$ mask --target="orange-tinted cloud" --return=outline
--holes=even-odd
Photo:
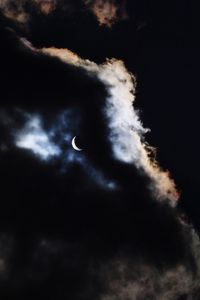
[[[120,5],[115,2],[117,1],[113,0],[95,0],[97,1],[89,0],[85,0],[85,4],[89,7],[97,18],[100,25],[105,25],[111,27],[117,20],[121,20],[122,19],[127,18],[127,14],[125,6],[126,2],[125,0],[122,0]]]
[[[41,13],[42,13],[46,15],[50,14],[51,13],[55,10],[56,6],[56,0],[32,0],[36,6],[37,6]]]
[[[26,3],[26,0],[18,0],[17,2],[13,0],[0,0],[0,10],[6,17],[19,23],[26,23],[29,17],[28,13],[26,12],[24,8]]]
[[[16,0],[18,1],[12,0],[0,0],[0,10],[4,15],[6,17],[18,23],[22,24],[26,24],[29,19],[31,15],[29,8],[34,6],[37,10],[41,12],[42,14],[47,15],[51,13],[55,10],[57,2],[57,0]]]
[[[31,7],[37,10],[45,16],[50,14],[55,11],[56,7],[60,11],[69,11],[77,5],[72,1],[52,0],[0,0],[0,10],[6,17],[15,21],[22,24],[26,24],[31,16]],[[128,15],[126,8],[126,0],[116,1],[118,0],[82,0],[82,2],[96,17],[100,25],[104,25],[110,27],[116,22],[123,19],[127,19]],[[81,3],[79,7],[81,9]]]

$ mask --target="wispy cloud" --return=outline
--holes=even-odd
[[[31,150],[35,155],[44,160],[47,160],[53,157],[58,156],[60,155],[61,151],[58,146],[51,142],[50,138],[47,133],[43,130],[41,122],[41,119],[37,116],[29,116],[26,124],[24,128],[16,133],[15,140],[16,146],[20,148]]]
[[[58,160],[62,162],[61,172],[68,173],[75,164],[79,164],[91,182],[104,189],[117,189],[117,184],[113,181],[108,179],[103,173],[103,172],[94,167],[84,154],[84,150],[80,152],[75,151],[72,146],[72,139],[75,133],[75,129],[79,123],[78,118],[73,118],[76,114],[74,111],[69,109],[57,115],[50,125],[48,129],[44,129],[42,124],[44,119],[41,115],[29,114],[21,111],[19,112],[25,116],[25,124],[22,125],[20,129],[13,129],[12,133],[14,137],[14,142],[16,147],[29,151],[35,155],[39,159],[46,162]],[[14,125],[16,121],[12,120],[12,128]]]

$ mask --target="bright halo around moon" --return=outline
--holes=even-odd
[[[72,146],[74,150],[79,151],[81,151],[84,150],[78,147],[77,146],[75,141],[76,139],[76,135],[72,140]]]

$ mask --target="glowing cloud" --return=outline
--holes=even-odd
[[[71,141],[74,134],[73,129],[74,131],[73,124],[76,128],[76,122],[70,122],[74,112],[70,110],[65,111],[58,115],[51,125],[51,129],[45,131],[42,127],[42,116],[34,115],[23,113],[28,120],[24,126],[19,130],[15,131],[14,135],[15,137],[15,145],[19,148],[26,149],[30,151],[40,159],[44,161],[49,161],[56,158],[62,162],[62,168],[61,172],[65,173],[69,171],[71,167],[75,164],[79,164],[90,179],[93,183],[102,188],[105,189],[113,190],[118,188],[117,184],[111,180],[110,180],[99,170],[95,168],[85,156],[83,150],[81,153],[74,150],[71,145]],[[52,140],[56,138],[57,142],[55,144]],[[2,151],[4,149],[0,149]]]
[[[154,158],[154,151],[144,140],[144,134],[149,130],[144,128],[139,118],[138,113],[134,108],[133,104],[135,99],[135,81],[134,76],[127,71],[122,61],[112,59],[101,65],[98,65],[93,62],[79,58],[77,55],[66,49],[45,48],[40,51],[49,55],[57,57],[66,63],[75,65],[83,68],[88,71],[93,76],[97,76],[105,85],[108,92],[108,96],[106,100],[106,106],[104,109],[108,122],[110,131],[109,138],[112,145],[113,153],[114,157],[126,163],[132,163],[137,167],[139,171],[145,174],[151,179],[151,183],[149,187],[159,201],[169,199],[172,206],[174,206],[179,196],[174,182],[170,177],[168,171],[163,171],[158,165]]]
[[[149,130],[144,128],[133,105],[135,99],[134,95],[135,89],[135,82],[134,78],[126,69],[122,61],[111,60],[100,67],[99,78],[104,82],[108,89],[109,93],[107,100],[107,105],[105,111],[109,123],[110,133],[109,138],[112,144],[114,154],[116,158],[128,163],[133,163],[142,172],[149,176],[152,181],[152,183],[150,187],[158,200],[163,200],[166,198],[170,199],[173,206],[178,198],[178,194],[175,187],[174,181],[170,179],[168,172],[162,171],[153,157],[154,150],[144,142],[144,134]]]
[[[27,149],[31,151],[37,156],[43,160],[47,160],[52,157],[57,156],[60,154],[60,150],[58,146],[51,142],[49,137],[47,133],[42,129],[41,121],[39,117],[37,116],[32,116],[34,117],[30,117],[24,129],[20,130],[16,135],[16,145],[17,147]]]
[[[115,0],[94,0],[96,1],[90,0],[85,0],[85,4],[89,7],[96,17],[100,25],[105,25],[109,27],[110,27],[118,20],[127,18],[127,15],[125,7],[126,2],[125,0],[121,1],[121,5],[117,4]]]

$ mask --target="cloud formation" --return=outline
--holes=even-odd
[[[29,114],[22,111],[16,111],[14,117],[9,119],[8,115],[2,115],[4,126],[8,126],[9,121],[12,125],[12,135],[14,138],[14,145],[18,148],[27,150],[34,154],[36,158],[46,163],[54,161],[61,161],[61,167],[60,172],[65,173],[69,173],[74,164],[76,165],[80,165],[89,180],[94,184],[104,189],[117,189],[117,184],[113,181],[107,179],[103,172],[94,167],[83,151],[79,152],[75,151],[72,146],[72,140],[78,127],[80,122],[75,109],[69,109],[57,114],[50,125],[45,130],[43,127],[45,117],[38,114]],[[21,115],[23,119],[21,126],[17,126],[15,118],[16,120]],[[7,147],[1,148],[1,151],[7,151]]]
[[[113,153],[116,159],[118,159],[126,163],[133,163],[136,168],[150,177],[152,183],[151,183],[149,187],[153,192],[155,196],[158,200],[164,200],[169,199],[172,205],[175,206],[178,199],[178,193],[176,189],[174,181],[170,177],[169,172],[164,172],[158,165],[153,156],[153,151],[144,140],[144,133],[148,131],[148,130],[144,128],[139,118],[138,113],[134,108],[133,105],[135,98],[135,81],[133,76],[126,69],[122,61],[112,59],[101,65],[98,65],[88,60],[83,60],[67,49],[45,48],[41,50],[44,53],[57,57],[66,63],[75,65],[87,70],[91,73],[91,76],[97,76],[102,83],[106,86],[108,93],[104,110],[109,126],[109,139],[112,145]]]
[[[126,4],[126,0],[119,1],[113,0],[82,0],[76,3],[70,0],[66,1],[62,0],[17,0],[19,1],[11,0],[0,0],[0,9],[6,17],[20,24],[27,24],[32,17],[33,16],[32,12],[34,11],[38,12],[45,17],[46,16],[53,13],[57,10],[58,13],[66,13],[67,15],[71,12],[73,12],[76,10],[82,11],[86,10],[90,10],[94,15],[97,19],[100,25],[105,25],[110,27],[119,20],[126,19],[127,17]]]
[[[115,59],[108,60],[103,64],[97,64],[88,60],[84,60],[67,49],[45,48],[38,50],[26,41],[22,40],[19,49],[20,55],[12,52],[6,61],[6,68],[3,73],[9,72],[9,79],[12,84],[12,89],[6,89],[3,95],[7,101],[5,108],[6,114],[1,114],[1,132],[9,136],[8,150],[1,153],[1,170],[2,174],[1,191],[7,201],[1,201],[0,231],[4,234],[0,238],[0,274],[2,278],[0,292],[2,299],[25,299],[47,297],[45,298],[84,300],[164,299],[168,300],[187,299],[198,300],[200,287],[199,238],[192,228],[183,221],[175,207],[177,196],[174,184],[167,172],[163,172],[153,158],[153,153],[145,141],[145,129],[135,108],[135,78],[127,70],[123,62]],[[81,138],[82,153],[76,152],[71,148],[71,139],[76,135]],[[13,68],[13,56],[16,60]],[[30,151],[35,155],[26,155]]]
[[[61,151],[57,145],[50,141],[50,138],[47,133],[43,130],[39,116],[28,116],[28,120],[24,128],[20,131],[18,131],[15,137],[15,142],[17,147],[32,150],[34,154],[38,156],[42,159],[47,160],[51,158],[53,158],[60,155]]]
[[[56,8],[57,1],[55,0],[32,0],[35,5],[36,5],[40,12],[46,15],[47,15],[53,12]]]
[[[28,21],[29,15],[26,11],[25,8],[26,0],[20,0],[16,2],[17,1],[11,0],[1,0],[0,3],[0,9],[6,17],[17,22],[21,23],[25,23]]]
[[[139,262],[130,262],[131,267],[119,262],[108,267],[107,274],[109,278],[109,285],[110,289],[108,293],[101,298],[103,300],[125,300],[123,299],[133,300],[142,299],[140,300],[152,299],[161,300],[163,299],[168,300],[181,299],[190,295],[189,297],[184,299],[198,299],[197,295],[199,290],[199,276],[194,281],[193,274],[183,265],[179,265],[174,268],[167,270],[161,271],[155,268],[154,266],[146,264],[146,265],[141,261]],[[109,268],[112,269],[113,267],[113,273],[109,273]],[[105,274],[107,272],[104,270]]]
[[[28,24],[26,23],[30,20],[31,14],[31,10],[35,9],[41,13],[45,15],[47,15],[51,13],[55,10],[57,2],[56,0],[17,0],[19,1],[11,0],[0,0],[0,10],[4,15],[6,17],[20,24]]]
[[[85,0],[86,6],[87,4],[97,18],[100,25],[105,25],[111,27],[116,21],[127,18],[127,14],[125,6],[126,6],[126,0],[124,0],[120,1],[120,3],[115,0]]]
[[[115,1],[110,0],[106,1],[102,0],[93,1],[89,0],[86,0],[85,2],[90,8],[94,14],[97,18],[100,25],[103,25],[112,26],[112,25],[117,19],[117,6],[115,2]]]

